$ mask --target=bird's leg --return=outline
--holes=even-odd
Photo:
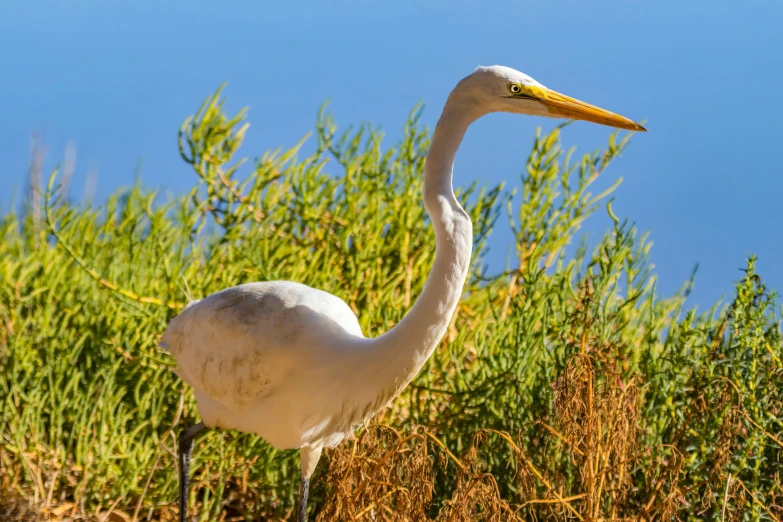
[[[187,518],[189,490],[188,485],[190,464],[193,448],[193,439],[208,429],[204,424],[200,422],[181,431],[179,437],[178,451],[179,455],[179,518],[180,522],[186,522]]]
[[[300,483],[296,514],[296,522],[307,522],[307,506],[309,490],[309,485],[310,481],[309,477],[302,476]]]
[[[322,448],[320,445],[313,446],[307,445],[300,448],[300,458],[301,478],[298,499],[296,509],[296,522],[306,522],[307,518],[307,507],[310,479],[321,456]]]

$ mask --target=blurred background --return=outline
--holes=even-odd
[[[633,137],[629,150],[604,173],[596,192],[623,177],[613,208],[653,236],[652,258],[660,279],[659,290],[670,295],[686,280],[695,264],[700,265],[690,303],[703,309],[730,292],[748,253],[759,255],[758,270],[772,288],[783,289],[783,214],[779,200],[783,185],[778,156],[783,99],[783,32],[779,31],[783,2],[768,0],[746,3],[661,1],[646,5],[618,0],[538,2],[398,1],[272,2],[108,2],[85,0],[58,3],[5,0],[0,7],[0,206],[4,213],[25,192],[31,164],[31,143],[43,144],[45,175],[60,162],[72,169],[71,198],[101,203],[107,194],[140,178],[144,184],[180,195],[197,180],[179,156],[175,140],[180,123],[224,81],[229,112],[249,105],[251,128],[241,154],[253,158],[269,148],[292,145],[313,128],[318,108],[326,99],[342,128],[367,121],[382,127],[395,142],[412,106],[424,101],[423,122],[432,127],[453,84],[479,65],[503,64],[516,68],[557,90],[646,123],[651,132]],[[455,185],[466,185],[474,179],[516,185],[538,125],[550,130],[558,121],[493,114],[472,126],[457,159]],[[563,141],[584,153],[605,145],[610,129],[578,121],[564,130]],[[513,253],[504,217],[500,220],[488,260],[492,271],[502,270]],[[586,221],[583,231],[597,239],[610,222],[603,211]],[[312,138],[303,151],[313,150]]]

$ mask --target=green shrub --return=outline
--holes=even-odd
[[[675,296],[658,296],[648,256],[651,245],[628,221],[616,218],[607,199],[620,180],[604,193],[592,195],[589,187],[628,143],[612,136],[606,149],[573,162],[574,152],[561,149],[559,127],[547,135],[537,134],[525,171],[513,190],[475,184],[457,192],[475,225],[473,266],[462,302],[439,349],[408,389],[356,440],[328,453],[317,472],[311,509],[322,519],[557,520],[777,520],[781,515],[782,377],[780,313],[749,259],[732,305],[700,315],[683,307],[690,281]],[[434,236],[419,198],[429,133],[418,124],[418,109],[412,113],[400,144],[382,149],[380,132],[367,126],[338,135],[332,116],[321,112],[316,128],[317,152],[303,160],[296,157],[299,148],[263,154],[250,168],[235,157],[247,128],[243,114],[225,116],[218,92],[182,125],[179,151],[199,179],[188,195],[167,201],[139,185],[114,193],[99,210],[66,201],[52,177],[44,202],[2,217],[0,253],[0,509],[9,517],[95,517],[110,509],[132,520],[168,520],[176,514],[175,434],[198,419],[191,391],[170,371],[173,361],[156,346],[161,332],[187,301],[242,282],[278,279],[297,280],[341,296],[357,314],[366,336],[379,335],[400,320],[421,290],[434,255]],[[194,512],[206,519],[275,519],[290,515],[298,476],[297,452],[277,452],[253,435],[222,431],[209,433],[197,446],[193,464]],[[491,278],[483,272],[486,240],[504,213],[516,237],[516,267]],[[615,224],[590,252],[584,245],[568,256],[565,247],[578,238],[581,222],[604,207]]]

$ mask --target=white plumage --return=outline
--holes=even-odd
[[[258,434],[277,449],[333,447],[351,433],[352,427],[368,416],[377,398],[362,394],[360,388],[367,369],[366,349],[355,342],[363,337],[357,318],[345,302],[331,294],[294,282],[276,281],[244,284],[221,291],[191,304],[173,320],[163,336],[162,343],[177,359],[179,376],[194,389],[202,421],[208,427],[228,428]]]
[[[436,233],[436,257],[421,295],[404,319],[387,333],[375,339],[365,339],[353,311],[338,297],[298,283],[283,281],[245,284],[224,290],[191,304],[172,321],[161,340],[177,361],[179,376],[193,387],[204,426],[227,428],[258,434],[278,449],[301,448],[302,483],[300,487],[299,520],[304,520],[309,479],[324,447],[333,447],[352,434],[353,429],[389,403],[417,374],[444,335],[460,297],[470,263],[473,227],[452,192],[452,169],[455,155],[469,124],[490,111],[581,119],[633,130],[645,130],[626,118],[552,91],[525,75],[505,66],[481,67],[461,81],[451,93],[437,125],[425,165],[424,203]],[[187,504],[186,478],[193,435],[199,431],[185,433],[181,439],[181,521]]]

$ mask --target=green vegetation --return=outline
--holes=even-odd
[[[689,283],[675,296],[659,296],[647,257],[651,244],[629,222],[613,215],[608,192],[592,196],[590,186],[628,143],[613,136],[606,149],[578,160],[561,148],[559,131],[537,136],[522,176],[514,188],[471,186],[458,192],[475,225],[474,265],[462,303],[441,346],[412,385],[358,437],[325,455],[314,481],[312,516],[328,520],[775,520],[782,516],[783,372],[780,313],[749,258],[732,304],[700,315],[683,307]],[[191,391],[170,371],[174,361],[157,346],[159,335],[187,301],[241,282],[287,278],[321,288],[342,297],[357,313],[366,335],[377,336],[400,320],[420,292],[434,254],[434,237],[420,201],[423,165],[430,137],[413,112],[399,145],[382,148],[380,133],[367,126],[339,135],[330,115],[318,116],[316,153],[297,160],[297,148],[265,154],[248,168],[236,156],[246,128],[244,113],[228,118],[217,93],[182,125],[179,150],[199,179],[191,192],[170,202],[139,186],[117,192],[98,210],[64,200],[53,177],[43,203],[1,217],[0,230],[0,518],[92,520],[113,511],[112,520],[172,520],[176,513],[175,437],[179,429],[198,420]],[[296,452],[276,452],[255,436],[216,430],[197,443],[193,467],[193,515],[202,520],[278,520],[291,514],[298,475]],[[485,240],[508,215],[516,240],[517,263],[510,272],[491,278],[482,273]],[[614,224],[591,252],[585,246],[568,256],[563,248],[578,239],[580,224],[596,211],[609,213]]]

